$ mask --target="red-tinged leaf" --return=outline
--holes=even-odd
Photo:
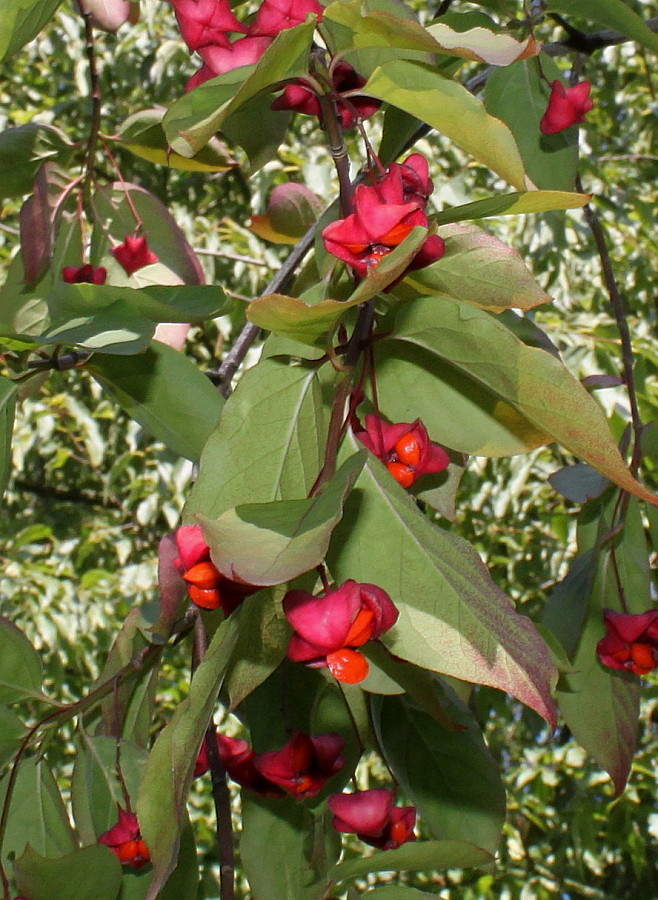
[[[438,229],[437,233],[445,240],[446,250],[442,259],[428,267],[410,273],[405,281],[425,294],[445,294],[496,313],[510,307],[529,309],[551,300],[550,296],[538,285],[525,265],[519,253],[498,239],[474,225],[451,224]]]
[[[158,581],[160,600],[160,614],[157,621],[151,630],[154,635],[163,640],[167,639],[171,632],[171,628],[180,616],[186,600],[186,593],[184,581],[174,565],[174,561],[180,554],[173,534],[168,534],[160,540],[158,551]]]
[[[551,693],[556,674],[547,649],[530,620],[516,612],[510,599],[493,583],[477,552],[467,543],[430,522],[379,461],[370,456],[346,507],[345,519],[335,529],[327,558],[331,572],[338,581],[349,578],[375,584],[387,591],[401,612],[396,626],[381,639],[392,653],[417,665],[466,681],[490,685],[513,695],[551,722],[556,718]]]
[[[187,822],[187,797],[193,777],[193,770],[197,752],[207,727],[237,639],[238,627],[235,618],[229,618],[219,626],[202,661],[194,673],[187,696],[178,706],[170,722],[160,733],[147,760],[136,805],[136,810],[144,839],[150,851],[153,865],[153,875],[145,900],[155,900],[177,863],[181,834]]]
[[[19,215],[21,242],[21,254],[23,262],[24,279],[27,284],[34,284],[42,277],[50,264],[55,243],[55,218],[59,201],[62,195],[62,187],[56,174],[55,164],[45,162],[39,169],[35,178],[33,195],[24,202]]]
[[[498,319],[475,307],[452,299],[435,297],[423,299],[398,307],[391,340],[425,351],[507,403],[542,432],[585,461],[603,475],[628,492],[652,503],[658,503],[658,498],[633,477],[622,458],[600,407],[558,358],[543,350],[525,345]]]

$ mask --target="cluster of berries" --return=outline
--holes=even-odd
[[[216,734],[217,751],[225,772],[242,787],[266,797],[275,797],[287,794],[300,800],[315,797],[333,775],[340,771],[344,764],[343,755],[344,741],[338,733],[330,733],[312,737],[296,731],[289,741],[279,750],[256,754],[247,741]],[[381,849],[395,849],[403,843],[415,840],[414,830],[416,811],[414,807],[394,807],[394,793],[386,788],[330,795],[328,805],[333,815],[332,825],[339,832],[354,833],[364,842]],[[209,768],[207,750],[204,742],[197,758],[195,776],[203,775]]]
[[[353,424],[354,436],[382,462],[393,477],[405,489],[410,488],[418,478],[424,475],[440,473],[448,467],[450,460],[447,452],[439,445],[430,441],[426,428],[420,419],[412,423],[404,423],[390,424],[374,413],[365,416],[365,429],[355,418]]]
[[[641,614],[624,614],[609,610],[604,610],[604,623],[607,634],[597,643],[597,655],[601,663],[607,667],[644,676],[658,667],[658,609],[653,609]]]
[[[252,22],[247,27],[235,17],[228,0],[171,0],[183,39],[191,52],[197,52],[204,64],[186,83],[185,90],[189,91],[210,79],[240,67],[257,63],[277,35],[282,31],[304,22],[309,14],[321,21],[324,7],[316,0],[264,0]],[[380,105],[379,101],[359,95],[359,90],[367,82],[346,61],[337,61],[329,66],[329,83],[324,86],[326,92],[336,100],[338,114],[342,127],[346,129],[374,114]],[[296,79],[284,88],[282,95],[273,102],[272,108],[276,110],[289,110],[316,116],[322,121],[321,108],[316,91],[318,83],[305,79]]]
[[[363,277],[380,264],[380,260],[405,240],[415,226],[428,228],[429,222],[426,213],[427,201],[433,190],[433,184],[430,178],[427,160],[420,153],[413,153],[401,163],[394,163],[382,174],[372,177],[372,184],[362,184],[356,187],[353,200],[354,212],[347,216],[328,225],[322,232],[322,238],[327,251],[350,266],[358,276]],[[404,273],[430,265],[444,256],[445,248],[444,240],[437,235],[430,234],[426,238]]]

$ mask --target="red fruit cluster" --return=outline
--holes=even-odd
[[[430,441],[426,428],[419,418],[413,423],[405,423],[389,424],[377,415],[370,414],[365,417],[365,430],[355,429],[355,436],[362,444],[383,462],[390,473],[403,488],[409,488],[422,475],[439,473],[448,467],[450,459],[444,448]]]
[[[106,844],[123,865],[130,866],[137,869],[142,868],[150,862],[150,855],[145,843],[141,837],[140,829],[136,815],[132,812],[119,808],[119,818],[116,824],[98,838],[99,843]]]
[[[183,38],[190,50],[198,52],[204,63],[202,67],[187,83],[186,90],[191,90],[209,79],[238,67],[256,63],[276,36],[281,31],[304,22],[309,12],[321,19],[323,8],[317,0],[264,0],[249,28],[235,18],[228,0],[171,0]]]
[[[380,108],[381,102],[357,93],[365,84],[367,79],[359,75],[348,62],[341,61],[331,68],[332,96],[336,103],[336,110],[341,126],[345,130],[353,127],[358,121],[362,121],[372,116]],[[322,124],[323,120],[320,102],[314,89],[308,81],[301,79],[286,86],[281,96],[272,103],[272,110],[289,110],[304,114],[317,116]]]
[[[416,812],[415,807],[393,807],[394,794],[388,789],[373,789],[349,794],[345,793],[332,795],[327,802],[333,816],[332,825],[335,830],[344,833],[355,833],[361,840],[370,845],[383,850],[395,849],[404,843],[417,840],[414,831]]]
[[[583,121],[586,114],[593,108],[593,102],[589,96],[591,85],[587,80],[568,88],[563,85],[558,79],[551,83],[551,91],[547,108],[540,122],[540,129],[543,134],[548,135],[555,134]]]
[[[232,580],[221,574],[210,558],[210,550],[204,538],[200,527],[196,525],[187,525],[179,528],[174,535],[179,556],[174,560],[174,565],[185,581],[189,598],[197,606],[206,610],[213,610],[221,607],[225,615],[229,615],[241,603],[243,599],[258,590],[257,586]]]
[[[129,276],[144,266],[158,262],[158,257],[148,248],[147,239],[143,236],[134,236],[126,235],[123,243],[110,250],[111,253],[120,264]]]
[[[399,613],[387,593],[375,585],[348,580],[341,586],[317,596],[301,590],[291,590],[286,594],[283,603],[285,617],[294,630],[287,649],[288,658],[315,667],[327,667],[336,679],[345,683],[360,683],[368,674],[368,663],[364,656],[354,649],[378,638],[396,623]]]
[[[299,799],[311,798],[317,795],[329,779],[341,769],[344,764],[342,753],[344,746],[344,739],[338,733],[329,733],[311,737],[301,732],[295,732],[287,743],[279,750],[256,754],[246,741],[217,734],[217,750],[225,772],[238,784],[263,796],[277,797],[285,793]],[[205,740],[198,755],[194,773],[196,777],[203,774],[210,768]]]
[[[428,164],[423,155],[411,154],[403,163],[393,165],[371,185],[358,185],[354,194],[354,212],[345,218],[332,223],[323,230],[322,237],[326,250],[350,266],[361,278],[379,265],[380,260],[406,239],[415,226],[428,227],[429,223],[425,210],[433,186],[428,174]],[[422,268],[440,259],[445,253],[444,241],[438,235],[429,235],[408,266],[406,271]]]
[[[95,267],[89,264],[85,264],[79,267],[71,266],[67,266],[62,269],[62,278],[64,282],[72,284],[75,283],[89,283],[97,285],[101,285],[105,284],[107,276],[107,270],[101,266]]]
[[[639,614],[623,614],[604,609],[604,622],[607,634],[597,644],[597,655],[600,662],[610,668],[642,675],[649,673],[658,667],[658,608]]]

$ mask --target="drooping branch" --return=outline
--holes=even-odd
[[[601,264],[604,281],[620,336],[622,351],[622,377],[628,393],[634,440],[630,467],[633,475],[636,475],[641,459],[640,439],[642,427],[634,380],[634,357],[625,304],[618,287],[608,249],[605,232],[597,213],[589,203],[584,208],[585,218],[594,238]],[[579,175],[576,180],[577,191],[583,192],[583,188]]]
[[[91,194],[94,177],[95,159],[100,130],[102,101],[95,48],[93,26],[91,13],[84,11],[82,5],[78,2],[79,11],[84,21],[85,35],[85,53],[88,60],[90,83],[91,115],[88,138],[85,152],[83,193],[86,208],[91,210]]]

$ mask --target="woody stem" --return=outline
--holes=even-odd
[[[211,718],[204,738],[205,748],[207,752],[212,784],[212,792],[216,818],[216,838],[218,847],[220,900],[235,900],[235,890],[233,837],[230,794],[226,779],[226,774],[218,751],[215,725]],[[202,660],[207,648],[207,634],[201,617],[197,615],[194,627],[194,661],[196,666]]]

